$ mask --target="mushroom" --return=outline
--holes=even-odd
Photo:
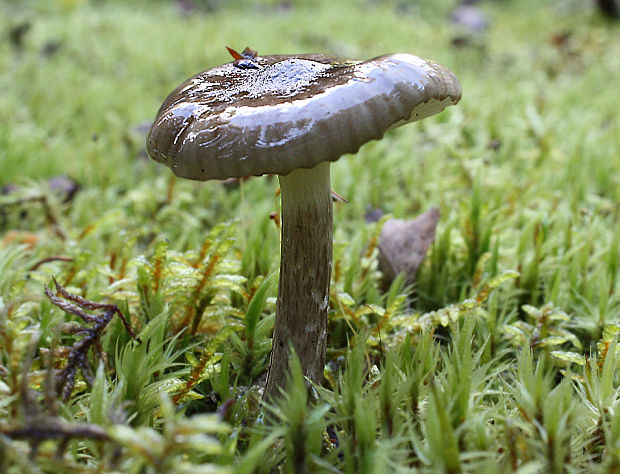
[[[320,54],[259,56],[247,47],[241,54],[228,48],[236,61],[197,74],[177,87],[163,103],[150,130],[147,140],[147,152],[154,160],[166,164],[178,176],[195,180],[223,179],[251,175],[278,174],[281,188],[282,228],[280,274],[271,358],[265,394],[267,400],[276,397],[285,383],[291,346],[299,357],[304,375],[312,381],[321,381],[326,357],[327,323],[332,254],[332,198],[330,184],[330,163],[349,153],[354,153],[368,141],[381,138],[387,130],[433,115],[458,102],[461,96],[460,82],[449,70],[431,61],[407,54],[390,54],[362,62]]]

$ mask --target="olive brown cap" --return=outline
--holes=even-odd
[[[147,151],[152,158],[167,165],[180,177],[198,180],[220,179],[267,174],[287,174],[296,168],[310,168],[323,161],[335,161],[344,154],[356,152],[365,142],[381,138],[388,129],[433,115],[459,101],[461,94],[459,81],[449,70],[428,60],[407,54],[384,55],[364,62],[317,54],[288,56],[282,55],[259,57],[246,47],[246,58],[199,73],[178,86],[163,103],[151,128],[147,142]]]

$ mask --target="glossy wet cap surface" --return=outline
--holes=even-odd
[[[460,82],[449,70],[430,61],[406,54],[387,55],[363,62],[322,55],[310,55],[257,57],[226,64],[200,73],[181,84],[167,98],[160,109],[147,137],[147,151],[152,158],[169,166],[177,176],[198,180],[219,179],[267,174],[287,174],[297,168],[309,168],[323,161],[334,161],[344,154],[355,153],[365,142],[381,138],[388,129],[432,115],[459,101],[461,94]]]

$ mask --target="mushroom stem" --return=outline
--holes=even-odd
[[[285,176],[280,176],[282,211],[281,259],[277,305],[271,358],[265,394],[266,400],[275,399],[280,395],[280,389],[286,386],[290,348],[294,349],[300,361],[304,376],[315,382],[321,382],[326,356],[327,326],[327,315],[329,304],[329,290],[331,273],[333,212],[330,182],[330,162],[323,162],[310,169],[298,169]]]

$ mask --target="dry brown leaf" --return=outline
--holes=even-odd
[[[383,275],[383,285],[387,288],[397,275],[403,272],[409,284],[415,282],[417,270],[424,258],[428,249],[434,240],[435,231],[440,214],[438,208],[433,208],[413,220],[390,219],[385,222],[380,235],[379,244],[379,269]]]

